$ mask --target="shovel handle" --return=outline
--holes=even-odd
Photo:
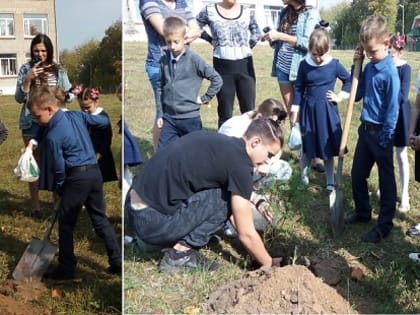
[[[343,130],[340,145],[339,156],[342,157],[344,156],[350,127],[355,99],[360,74],[363,61],[363,57],[355,61],[350,93],[347,109]],[[359,45],[356,49],[361,53],[363,53],[363,51]]]
[[[58,217],[59,212],[60,210],[61,202],[61,198],[56,196],[54,193],[53,200],[53,214],[46,230],[44,234],[43,240],[45,241],[49,241],[49,238],[51,234],[53,227]]]

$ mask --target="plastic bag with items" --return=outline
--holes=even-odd
[[[14,170],[14,174],[18,177],[19,180],[27,182],[33,182],[39,179],[39,168],[37,163],[30,148],[26,148],[24,152],[21,156],[18,161],[18,164]]]
[[[300,127],[299,123],[296,123],[292,128],[288,140],[288,146],[290,150],[298,150],[301,148],[302,142],[302,138],[301,134]]]

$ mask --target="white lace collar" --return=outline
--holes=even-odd
[[[103,110],[103,108],[101,107],[97,107],[97,109],[90,115],[96,115],[100,114]]]
[[[310,54],[308,53],[305,58],[306,62],[310,65],[316,67],[323,66],[331,62],[333,58],[332,57],[332,56],[328,54],[325,59],[321,64],[316,64],[313,60]]]

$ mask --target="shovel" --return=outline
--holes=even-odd
[[[356,92],[363,59],[358,59],[355,63],[351,86],[350,94],[348,104],[340,145],[336,177],[336,189],[331,192],[329,196],[329,203],[331,214],[331,218],[333,237],[336,238],[340,237],[344,229],[344,221],[343,200],[342,183],[343,161],[346,149],[348,135],[350,127]]]
[[[15,280],[22,281],[40,281],[45,273],[58,250],[57,246],[51,244],[49,238],[54,224],[57,219],[59,210],[60,201],[59,199],[54,202],[54,213],[45,232],[42,240],[33,237],[31,241],[28,245],[13,272],[12,276]]]

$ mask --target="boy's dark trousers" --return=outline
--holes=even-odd
[[[130,226],[143,241],[149,244],[170,247],[177,243],[193,248],[199,248],[205,246],[213,235],[223,227],[230,215],[228,207],[227,199],[220,189],[209,189],[197,193],[193,195],[171,215],[163,214],[150,206],[140,210],[135,210],[131,208],[129,194],[128,192],[125,206],[128,216],[128,223]]]
[[[170,143],[183,136],[194,131],[202,130],[202,121],[200,116],[191,118],[179,119],[173,118],[166,114],[163,114],[163,126],[160,133],[159,140],[159,149],[160,149],[166,146]]]
[[[105,213],[106,208],[104,198],[102,177],[99,168],[95,165],[85,169],[75,168],[75,170],[68,172],[63,188],[60,213],[59,216],[59,267],[64,273],[73,274],[75,270],[77,262],[74,252],[73,235],[73,231],[77,221],[80,210],[84,204],[97,235],[104,240],[110,266],[121,266],[121,252],[120,245],[117,239],[114,228],[109,221]]]
[[[361,218],[370,219],[372,210],[369,200],[368,185],[367,181],[374,163],[377,164],[379,176],[380,202],[380,208],[377,226],[385,237],[392,230],[396,204],[396,186],[393,162],[393,139],[386,148],[379,147],[379,137],[382,131],[382,126],[362,123],[357,131],[359,135],[354,156],[352,169],[351,173],[352,181],[353,198],[355,202],[356,214]]]

